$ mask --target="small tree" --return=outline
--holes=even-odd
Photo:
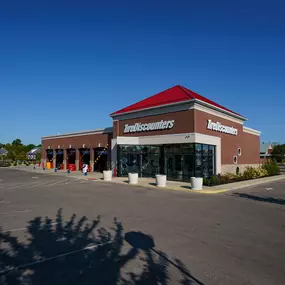
[[[23,145],[22,144],[22,143],[20,139],[15,139],[12,143],[12,145],[17,146]]]
[[[283,145],[278,145],[274,146],[273,150],[271,154],[274,159],[278,162],[282,162],[284,160],[285,156],[285,144],[281,144]]]
[[[37,153],[36,156],[36,161],[39,162],[41,161],[41,153]]]
[[[36,146],[33,144],[29,144],[26,146],[27,150],[28,151],[29,151],[35,148]]]

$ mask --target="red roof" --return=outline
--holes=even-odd
[[[175,86],[170,88],[166,90],[156,94],[150,97],[136,103],[112,113],[111,115],[118,115],[122,114],[141,110],[160,106],[177,103],[185,101],[198,100],[211,105],[238,116],[245,118],[239,114],[232,111],[194,92],[180,85]]]

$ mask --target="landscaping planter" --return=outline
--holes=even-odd
[[[104,172],[103,170],[103,175],[104,181],[108,181],[112,180],[112,171],[110,170],[105,170]]]
[[[159,187],[165,187],[166,185],[166,175],[156,175],[156,185]]]
[[[128,176],[129,184],[137,184],[138,182],[138,173],[128,173]]]
[[[191,177],[191,189],[194,190],[202,190],[203,184],[203,178],[193,177]]]

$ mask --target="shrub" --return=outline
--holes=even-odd
[[[266,170],[269,176],[276,175],[280,174],[280,170],[275,160],[270,159],[266,159],[263,164],[262,167],[265,171]]]
[[[260,177],[268,176],[268,174],[267,170],[261,167],[258,167],[256,170],[259,178]]]
[[[211,184],[211,183],[210,179],[209,179],[205,177],[203,179],[203,185],[208,186],[212,185]]]
[[[9,167],[10,165],[10,163],[6,161],[0,161],[0,167]]]
[[[220,184],[220,180],[219,176],[215,175],[212,175],[210,178],[210,183],[213,187],[215,185],[219,185]]]
[[[257,168],[251,167],[246,167],[246,169],[243,174],[243,178],[246,179],[260,178],[261,177],[268,176],[268,171],[265,169],[261,167],[255,167]]]
[[[246,179],[252,179],[258,177],[255,175],[257,175],[256,171],[254,170],[256,169],[250,166],[247,166],[244,172],[243,173],[243,178]]]
[[[227,173],[223,174],[219,174],[218,177],[220,181],[219,185],[220,184],[225,184],[229,183],[233,181],[235,177],[235,175],[231,173]]]
[[[16,166],[17,166],[17,162],[14,162],[13,165]]]

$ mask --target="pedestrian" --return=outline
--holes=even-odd
[[[83,170],[82,168],[83,172],[83,173],[86,177],[88,170],[88,164],[84,164],[83,166]]]

